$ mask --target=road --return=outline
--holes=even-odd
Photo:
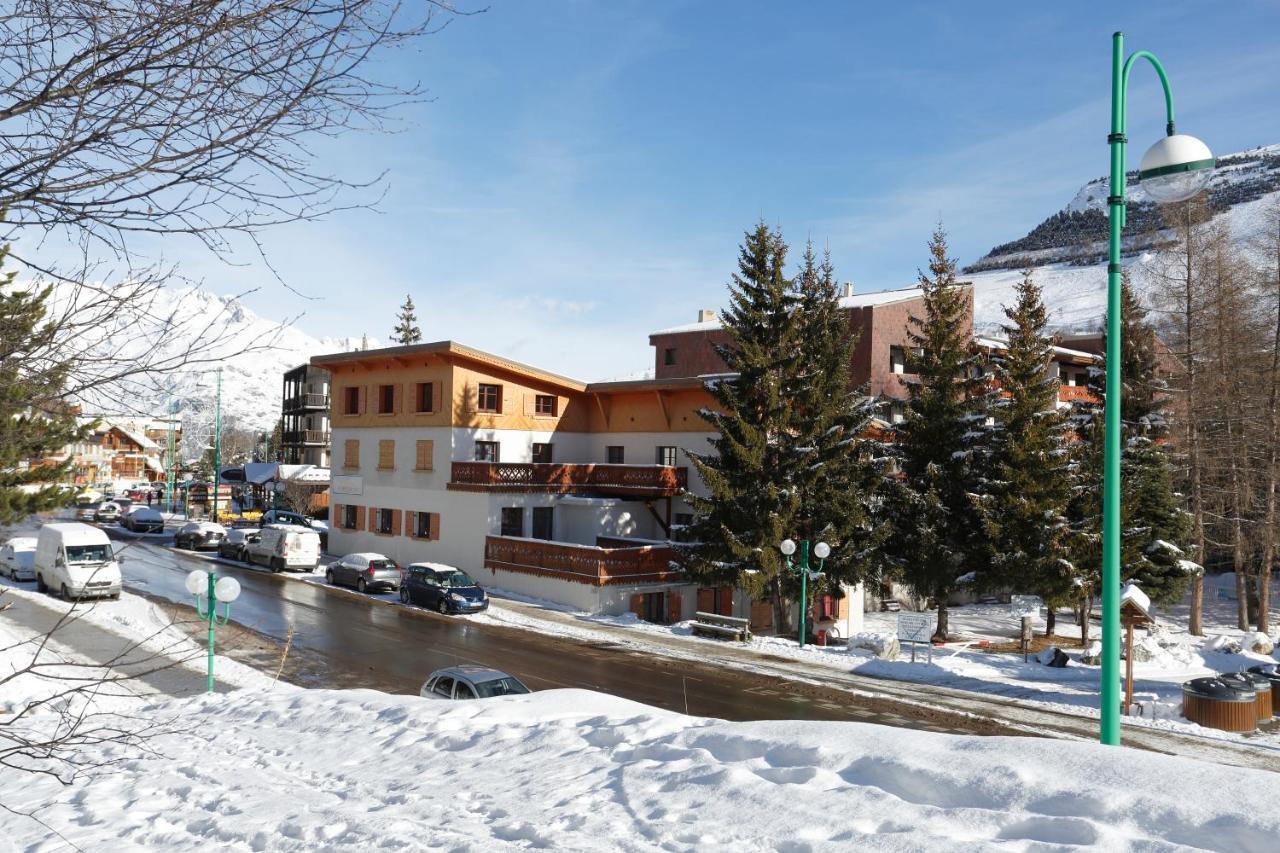
[[[231,612],[233,621],[279,644],[293,627],[292,655],[301,658],[307,686],[372,688],[395,693],[416,693],[431,670],[461,663],[485,664],[515,674],[533,688],[578,687],[600,691],[675,711],[732,720],[773,719],[850,720],[973,734],[1005,733],[986,720],[975,720],[943,710],[910,707],[870,697],[657,656],[647,656],[612,643],[595,644],[444,616],[417,608],[387,604],[361,596],[243,566],[218,563],[218,573],[238,578],[242,591]],[[156,543],[135,541],[122,554],[126,589],[160,599],[189,605],[184,578],[194,568],[208,569],[210,561]]]

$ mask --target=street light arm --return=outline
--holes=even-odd
[[[1162,65],[1154,54],[1147,51],[1137,51],[1129,56],[1124,62],[1121,78],[1121,88],[1119,104],[1120,120],[1120,125],[1123,129],[1127,122],[1127,93],[1129,77],[1133,66],[1139,59],[1146,59],[1152,64],[1162,85],[1166,107],[1167,122],[1166,133],[1170,136],[1175,135],[1175,118],[1173,96],[1168,78]]]

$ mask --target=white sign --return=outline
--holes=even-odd
[[[897,636],[900,641],[930,643],[934,625],[934,618],[928,613],[917,613],[899,612],[897,619]]]
[[[1042,599],[1037,596],[1019,595],[1012,595],[1010,603],[1011,616],[1018,619],[1027,618],[1038,619],[1040,615],[1040,610],[1043,605]]]
[[[343,475],[339,475],[332,478],[331,487],[332,494],[339,495],[350,495],[359,496],[363,494],[363,480],[361,476]]]

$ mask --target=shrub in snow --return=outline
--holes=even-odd
[[[1266,634],[1261,632],[1245,632],[1242,636],[1240,642],[1241,647],[1243,651],[1253,652],[1264,655],[1271,655],[1274,649],[1274,644],[1270,637]]]
[[[1212,639],[1208,645],[1209,649],[1215,651],[1230,654],[1237,654],[1241,652],[1243,647],[1239,641],[1226,635],[1218,635]]]
[[[870,651],[879,658],[886,660],[896,660],[900,654],[900,645],[898,640],[895,636],[875,633],[859,633],[849,640],[848,646],[851,650],[856,648]]]
[[[1102,645],[1100,641],[1094,641],[1081,656],[1081,663],[1086,665],[1097,666],[1101,664]]]

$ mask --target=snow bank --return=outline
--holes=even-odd
[[[158,707],[199,724],[198,735],[166,738],[155,756],[130,758],[71,793],[52,782],[0,770],[0,786],[15,809],[39,808],[39,817],[84,849],[241,849],[292,851],[323,849],[437,849],[489,851],[541,847],[563,850],[970,850],[997,845],[1020,851],[1046,845],[1155,849],[1184,845],[1216,850],[1270,850],[1280,829],[1280,776],[1142,752],[1042,739],[957,737],[853,723],[779,722],[731,723],[685,717],[588,691],[561,690],[473,703],[447,703],[361,691],[241,692]],[[7,840],[19,848],[48,839],[45,827],[11,816],[5,819]]]

